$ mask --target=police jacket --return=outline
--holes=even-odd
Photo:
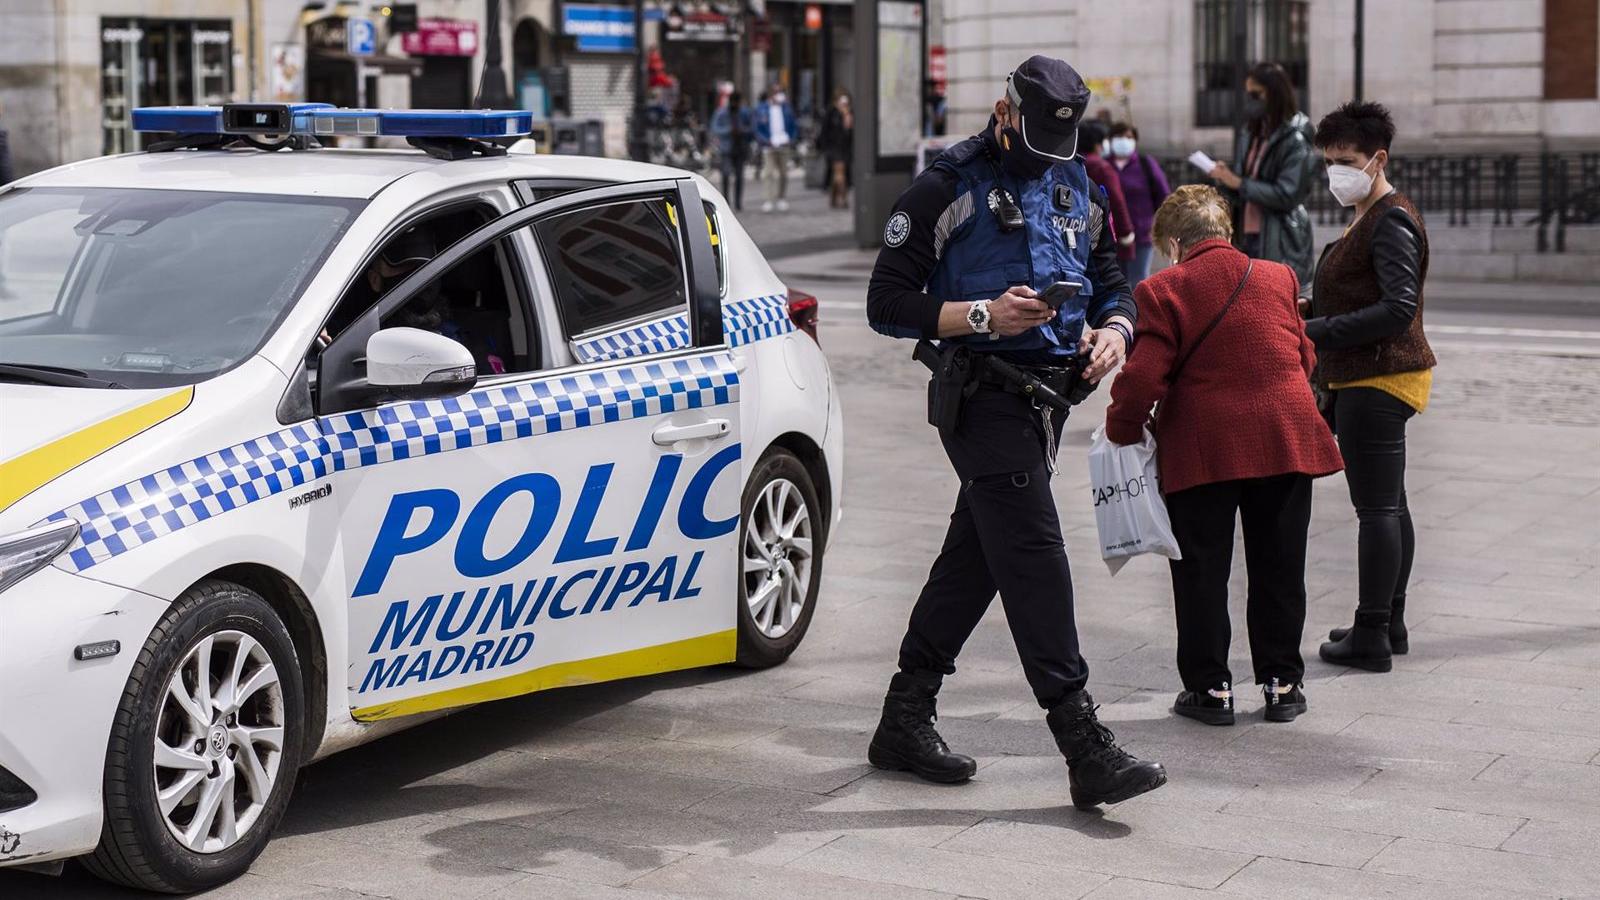
[[[1040,292],[1057,280],[1076,281],[1083,287],[1049,322],[1014,337],[991,340],[986,334],[955,337],[978,351],[1000,353],[1019,363],[1046,364],[1074,354],[1085,323],[1096,329],[1118,314],[1133,322],[1137,312],[1117,259],[1103,194],[1091,185],[1080,161],[1055,164],[1040,178],[1025,182],[1003,168],[990,130],[947,149],[899,198],[885,228],[883,243],[868,287],[867,312],[870,325],[880,333],[901,338],[937,338],[939,312],[943,303],[997,298],[1013,285],[1027,285]],[[1001,191],[1007,192],[1022,209],[1026,226],[1010,232],[1003,231],[996,213]]]

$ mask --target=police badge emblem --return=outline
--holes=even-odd
[[[1003,205],[1015,206],[1015,201],[1006,189],[997,186],[991,189],[987,196],[987,204],[990,211],[998,216]]]
[[[886,245],[890,247],[897,247],[904,243],[909,235],[910,227],[909,217],[906,212],[900,211],[891,216],[885,226],[884,239]]]

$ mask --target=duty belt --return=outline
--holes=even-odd
[[[1079,375],[1077,368],[1069,366],[1053,366],[1021,365],[1012,363],[1016,370],[1037,379],[1061,397],[1067,397],[1075,388]],[[980,353],[975,355],[975,380],[982,385],[1033,399],[1033,394],[1026,384],[1000,371],[998,366],[989,365],[990,357]]]

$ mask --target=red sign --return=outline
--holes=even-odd
[[[813,3],[806,6],[804,12],[804,26],[807,30],[814,31],[820,30],[823,26],[823,11],[820,5]]]
[[[479,46],[476,21],[440,18],[423,18],[418,21],[418,29],[414,32],[404,34],[402,46],[405,53],[412,56],[474,56]]]

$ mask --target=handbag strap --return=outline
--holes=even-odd
[[[1176,383],[1178,376],[1191,358],[1224,317],[1236,300],[1247,282],[1253,269],[1254,259],[1249,259],[1243,276],[1221,309],[1200,334],[1195,341],[1173,369],[1168,377],[1169,383]]]

